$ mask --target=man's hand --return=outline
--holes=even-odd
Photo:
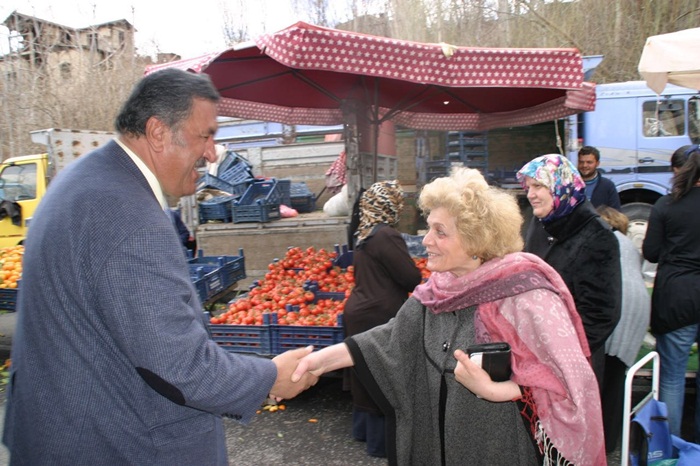
[[[269,394],[278,400],[293,398],[303,391],[316,384],[319,377],[309,372],[305,373],[294,382],[292,380],[292,375],[303,357],[311,353],[313,349],[312,345],[306,347],[288,351],[279,355],[272,359],[277,367],[277,378]]]

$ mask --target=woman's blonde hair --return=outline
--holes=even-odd
[[[464,248],[471,254],[478,256],[485,261],[511,253],[521,251],[523,247],[521,232],[523,218],[517,202],[513,195],[495,187],[489,186],[481,173],[475,169],[459,167],[453,169],[449,177],[437,178],[423,187],[418,200],[418,206],[426,217],[432,210],[442,207],[453,217]]]
[[[605,205],[601,205],[596,209],[599,215],[613,228],[619,231],[626,236],[629,224],[629,220],[627,216],[623,213],[611,207]]]

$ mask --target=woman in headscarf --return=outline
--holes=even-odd
[[[424,186],[418,204],[427,217],[428,231],[423,241],[428,254],[427,268],[432,272],[428,281],[418,287],[390,322],[346,339],[343,343],[324,348],[303,358],[293,376],[293,381],[307,370],[315,374],[351,366],[387,415],[387,449],[389,464],[410,465],[606,465],[599,394],[588,359],[589,351],[582,325],[567,288],[556,271],[534,255],[519,252],[523,244],[520,232],[523,220],[515,197],[487,184],[478,169],[461,168]],[[511,345],[511,378],[497,382],[464,352],[470,345],[501,341]]]
[[[536,158],[526,164],[518,171],[517,176],[527,193],[527,198],[533,208],[533,217],[526,234],[524,250],[540,257],[560,274],[572,295],[578,312],[581,317],[591,353],[591,362],[600,387],[602,387],[605,362],[605,343],[619,321],[621,310],[621,276],[620,255],[618,242],[610,226],[602,220],[585,196],[585,184],[574,165],[566,158],[558,154],[548,154]]]
[[[406,244],[401,235],[394,227],[398,223],[403,206],[403,191],[398,181],[379,181],[362,193],[359,205],[360,219],[353,256],[355,286],[344,307],[344,325],[346,336],[351,336],[385,323],[394,316],[413,290],[421,282],[421,273],[410,256]],[[367,442],[367,453],[372,456],[385,457],[385,420],[381,411],[352,372],[350,378],[353,403],[353,438]]]

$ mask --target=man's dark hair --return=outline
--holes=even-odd
[[[593,155],[598,163],[600,160],[600,153],[598,149],[592,146],[584,146],[579,150],[578,154],[579,156],[586,155]]]
[[[189,118],[195,98],[208,100],[215,103],[219,101],[220,96],[208,75],[204,74],[196,74],[173,68],[158,71],[146,76],[136,85],[128,99],[124,104],[115,120],[115,128],[119,133],[134,136],[145,136],[146,124],[149,118],[155,117],[173,130],[177,129],[180,123]]]

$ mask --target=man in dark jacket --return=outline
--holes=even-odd
[[[596,208],[602,205],[606,205],[615,209],[621,212],[621,204],[618,192],[613,182],[609,179],[602,176],[598,170],[600,163],[600,153],[597,148],[590,146],[585,146],[578,151],[578,169],[582,178],[586,182],[585,193],[587,198],[593,205]]]

